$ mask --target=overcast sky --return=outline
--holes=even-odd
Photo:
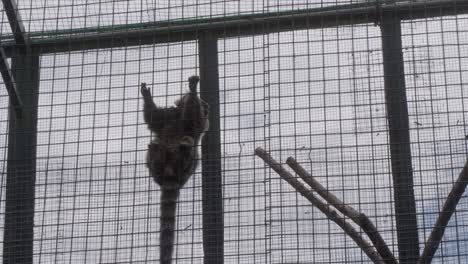
[[[256,146],[263,146],[282,162],[293,155],[320,181],[345,200],[371,217],[391,245],[396,245],[388,136],[384,95],[380,29],[372,24],[345,27],[295,31],[219,40],[221,135],[225,215],[226,263],[277,263],[309,261],[360,263],[368,260],[346,236],[263,164],[253,153]],[[51,54],[41,56],[41,71],[38,136],[38,158],[35,247],[37,263],[114,263],[118,261],[149,261],[157,259],[159,188],[148,178],[143,157],[151,136],[143,121],[139,84],[147,81],[158,105],[170,105],[187,89],[186,78],[198,72],[197,42],[188,42]],[[420,242],[424,240],[467,155],[468,89],[468,15],[404,22],[402,26],[406,81],[411,133],[415,188],[421,233]],[[49,31],[156,21],[265,12],[352,3],[349,1],[104,1],[26,1],[18,1],[25,26],[31,32]],[[198,170],[184,189],[179,206],[178,263],[201,263],[201,178]],[[459,255],[468,255],[468,235],[462,227],[468,225],[467,200],[464,196],[439,254],[446,256],[443,263],[463,263]],[[0,145],[3,151],[1,197],[4,202],[6,154],[7,100],[5,89],[1,89]],[[1,28],[2,35],[10,33],[6,17],[3,13]]]

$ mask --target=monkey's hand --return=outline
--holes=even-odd
[[[145,101],[146,100],[152,99],[152,96],[149,88],[146,87],[146,83],[141,83],[141,88],[140,90],[143,97]]]
[[[190,76],[188,80],[189,82],[189,86],[190,92],[195,93],[196,93],[197,89],[197,85],[200,79],[199,76],[191,76],[191,78]]]

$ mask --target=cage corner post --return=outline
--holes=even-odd
[[[419,244],[417,218],[414,194],[410,135],[409,134],[409,121],[406,91],[404,66],[401,35],[401,21],[396,10],[392,11],[384,11],[381,16],[381,32],[383,56],[384,85],[388,124],[392,174],[395,204],[395,212],[398,246],[400,264],[411,264],[416,263],[419,257]]]
[[[3,252],[3,264],[28,264],[33,263],[33,239],[35,196],[36,158],[37,130],[38,98],[39,84],[39,55],[24,51],[18,51],[12,58],[12,69],[19,95],[23,103],[22,114],[20,118],[16,116],[14,107],[10,101],[9,113],[8,149],[6,191],[4,235]]]
[[[222,189],[221,151],[220,122],[219,76],[218,61],[218,52],[217,39],[212,36],[209,32],[203,32],[198,41],[200,73],[200,92],[201,96],[210,106],[210,114],[209,118],[210,126],[203,139],[202,158],[202,197],[203,219],[203,240],[204,264],[222,264],[224,257],[224,231]]]

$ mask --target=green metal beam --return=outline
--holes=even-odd
[[[80,50],[121,47],[196,40],[202,31],[211,31],[213,37],[218,38],[239,37],[285,31],[332,27],[355,24],[374,23],[380,20],[381,13],[387,11],[397,11],[401,20],[417,19],[450,15],[468,14],[468,0],[435,0],[426,2],[422,1],[415,2],[411,1],[398,2],[386,1],[362,3],[321,8],[299,10],[224,17],[145,23],[125,25],[116,25],[105,27],[30,33],[32,44],[39,53],[50,53],[76,51]],[[16,44],[11,41],[3,41],[2,45],[8,56]],[[9,36],[1,36],[5,40]]]

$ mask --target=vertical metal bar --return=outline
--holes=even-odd
[[[15,114],[13,105],[10,102],[9,114],[8,155],[6,189],[5,224],[3,251],[3,264],[28,264],[33,262],[33,239],[35,184],[36,156],[37,128],[38,98],[39,74],[39,56],[22,53],[17,55],[12,58],[12,67],[19,95],[23,103],[23,107],[22,117],[18,118]]]
[[[417,219],[413,186],[412,162],[409,129],[409,121],[405,82],[404,65],[401,38],[401,27],[400,20],[395,12],[384,12],[382,15],[381,25],[385,92],[391,156],[391,162],[394,190],[397,236],[398,240],[399,258],[401,264],[415,264],[419,256],[419,245]]]
[[[209,115],[210,129],[204,136],[202,154],[202,188],[203,230],[204,264],[223,264],[223,248],[224,239],[222,187],[221,151],[220,128],[220,110],[219,87],[218,54],[217,39],[211,37],[211,34],[205,33],[200,37],[199,42],[200,85],[201,96],[210,106],[210,117]]]

